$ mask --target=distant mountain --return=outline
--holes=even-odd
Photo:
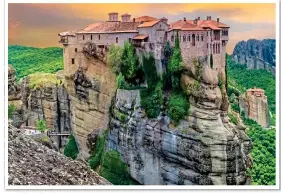
[[[271,72],[275,75],[276,57],[276,53],[275,49],[276,41],[275,39],[266,39],[262,40],[250,39],[247,41],[241,41],[237,43],[234,49],[233,54],[233,60],[238,63],[241,64],[247,64],[248,69],[265,69]]]
[[[12,45],[8,46],[8,63],[14,65],[12,66],[16,69],[17,79],[19,79],[30,74],[37,72],[55,73],[56,72],[63,69],[63,49],[61,48],[56,47],[42,48],[38,48],[23,46],[15,45]]]

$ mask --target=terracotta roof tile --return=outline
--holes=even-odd
[[[86,27],[81,31],[77,32],[80,33],[103,33],[122,32],[136,32],[137,26],[141,23],[137,22],[122,22],[116,21],[118,22],[100,22],[91,24]]]
[[[161,20],[157,20],[153,21],[145,22],[139,25],[138,28],[146,27],[150,27],[153,26],[159,22]]]
[[[170,30],[176,29],[187,30],[204,30],[204,28],[210,28],[214,30],[219,30],[222,28],[230,28],[226,24],[212,20],[199,20],[197,21],[197,25],[194,24],[194,20],[190,20],[182,21],[184,20],[180,20],[170,24]],[[190,25],[187,25],[188,24]]]
[[[158,20],[158,19],[153,17],[147,16],[140,16],[142,17],[135,18],[135,22],[146,22]]]
[[[136,36],[132,39],[137,40],[142,40],[148,37],[148,35],[146,34],[140,34]]]

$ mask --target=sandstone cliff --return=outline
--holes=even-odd
[[[13,125],[17,127],[19,127],[24,121],[23,107],[21,97],[21,92],[20,85],[17,83],[16,78],[16,72],[12,65],[9,65],[8,68],[8,103],[9,105],[15,107],[13,108],[14,110],[12,116],[11,116],[13,120]]]
[[[112,110],[112,118],[110,122],[110,131],[108,136],[107,149],[111,149],[116,150],[121,153],[125,163],[129,166],[131,176],[140,183],[149,185],[153,184],[182,185],[244,185],[249,183],[246,169],[250,167],[250,157],[251,141],[245,133],[245,128],[241,125],[237,126],[229,122],[227,116],[228,102],[225,93],[225,86],[218,86],[218,73],[207,66],[204,66],[200,71],[200,76],[196,75],[196,70],[187,68],[185,70],[181,80],[182,89],[187,92],[189,96],[190,106],[189,115],[175,127],[172,126],[168,117],[163,113],[156,119],[148,119],[145,113],[140,107],[140,95],[138,90],[130,91],[118,89]],[[194,82],[200,82],[200,87],[195,87]]]
[[[13,126],[9,125],[8,130],[8,183],[10,185],[112,185],[107,181],[89,168],[86,162],[82,160],[73,160],[45,146],[22,134],[19,129],[14,128]]]
[[[247,64],[248,68],[251,69],[265,69],[271,72],[275,75],[276,58],[275,51],[276,40],[274,39],[269,39],[259,40],[251,39],[247,41],[248,42],[242,41],[238,42],[235,47],[233,53],[233,60],[238,63],[243,64]]]

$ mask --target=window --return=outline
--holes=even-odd
[[[197,42],[199,42],[199,35],[197,35]]]
[[[131,43],[132,42],[132,38],[129,38],[129,42]]]
[[[98,35],[98,39],[100,40],[100,35]]]
[[[77,48],[75,48],[75,52],[77,52]]]
[[[195,34],[192,34],[192,46],[195,46]]]
[[[172,34],[171,38],[171,42],[174,42],[174,36]]]
[[[204,39],[202,34],[201,37],[201,41],[205,40]]]
[[[183,42],[186,42],[186,35],[183,35]]]
[[[213,44],[213,54],[215,54],[215,44]]]
[[[91,41],[92,39],[92,34],[91,36]]]
[[[188,35],[188,42],[190,42],[190,35]]]
[[[218,44],[218,54],[220,54],[220,44]]]
[[[85,36],[83,34],[83,40],[85,40]]]
[[[208,45],[209,45],[207,42],[207,47],[208,49]]]
[[[116,37],[116,43],[118,43],[118,37]]]
[[[207,31],[207,36],[210,36],[208,34],[210,33],[208,32]]]
[[[75,60],[76,59],[72,58],[72,64],[75,64]]]

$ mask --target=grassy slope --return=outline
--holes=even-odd
[[[63,49],[61,48],[56,47],[44,48],[38,48],[30,47],[15,45],[10,45],[8,48],[8,63],[13,65],[13,66],[17,72],[17,79],[19,79],[30,74],[37,72],[54,73],[58,71],[63,69]]]

